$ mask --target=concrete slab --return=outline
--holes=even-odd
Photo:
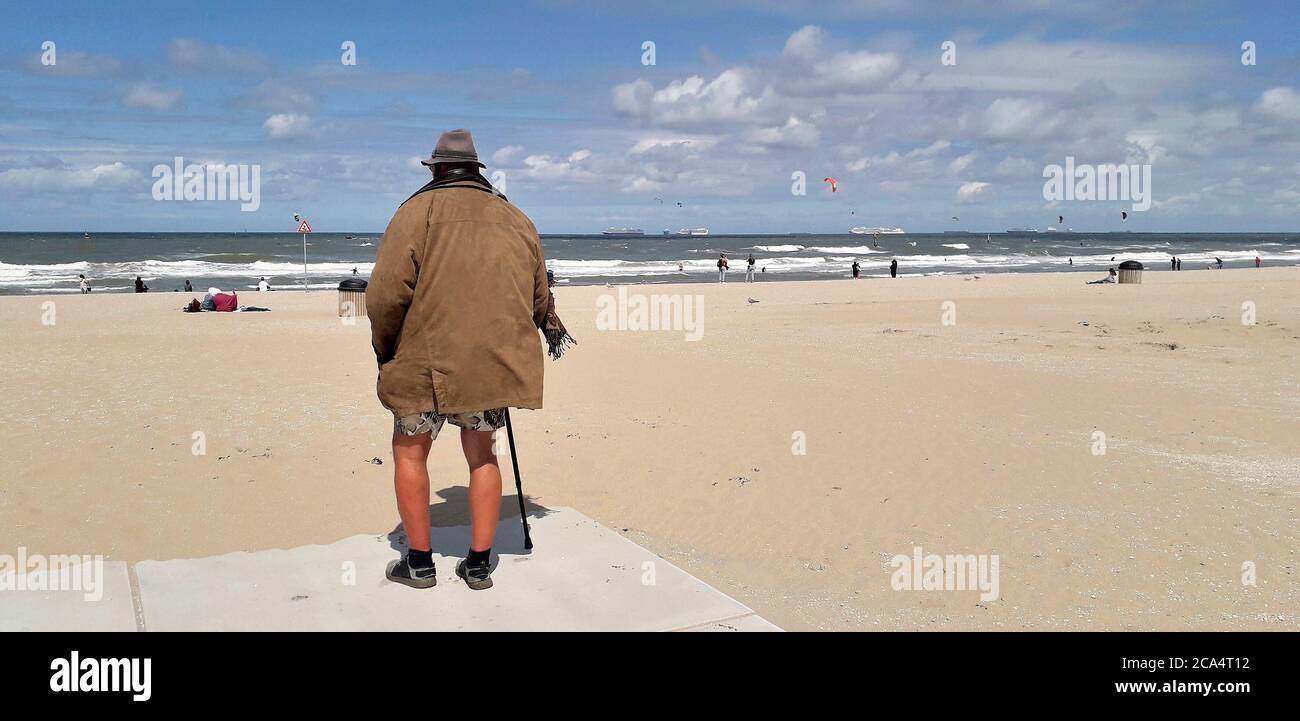
[[[494,588],[475,593],[454,575],[454,565],[469,543],[468,526],[433,528],[433,549],[438,571],[438,587],[418,591],[386,581],[382,574],[387,564],[401,555],[388,536],[355,536],[336,543],[187,560],[147,561],[135,565],[146,630],[337,630],[392,631],[406,630],[653,631],[692,629],[722,622],[739,630],[776,629],[740,603],[573,509],[559,508],[530,520],[537,549],[524,552],[516,519],[504,519],[499,529]]]
[[[697,626],[680,630],[691,632],[781,632],[782,629],[756,614],[749,614],[738,618],[720,620]]]
[[[0,632],[24,631],[63,632],[136,631],[137,627],[127,564],[123,562],[104,562],[102,576],[94,581],[96,590],[88,595],[85,590],[59,590],[55,591],[11,590],[17,587],[16,580],[12,573],[0,585]]]

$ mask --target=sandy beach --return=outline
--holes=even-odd
[[[1297,575],[1300,491],[1300,267],[1147,273],[1143,285],[1085,286],[1095,272],[741,284],[625,286],[631,294],[677,294],[704,299],[703,332],[597,330],[598,299],[616,288],[558,287],[558,309],[580,344],[559,362],[547,362],[545,410],[515,413],[525,491],[534,505],[573,507],[663,556],[788,630],[1066,629],[1073,630],[1300,629],[1300,579]],[[398,523],[392,495],[388,413],[377,403],[368,321],[341,323],[335,292],[241,294],[270,313],[185,315],[178,310],[189,294],[0,297],[1,418],[0,549],[104,555],[114,560],[168,559],[330,542],[359,533],[388,534]],[[918,592],[892,589],[890,558],[918,547],[937,554],[995,554],[1000,560],[1000,596],[983,602],[978,591]],[[437,518],[464,524],[465,475],[455,437],[443,436],[431,462]],[[1241,581],[1246,562],[1256,568],[1256,585]]]

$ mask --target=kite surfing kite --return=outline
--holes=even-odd
[[[833,194],[837,191],[837,180],[832,177],[825,177],[824,182],[830,183]]]

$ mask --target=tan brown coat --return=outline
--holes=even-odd
[[[532,221],[502,197],[471,187],[450,187],[419,193],[398,209],[384,233],[366,295],[373,345],[379,363],[378,396],[384,406],[400,416],[429,411],[449,414],[505,407],[541,409],[543,394],[543,344],[538,328],[545,317],[550,297],[540,240]]]

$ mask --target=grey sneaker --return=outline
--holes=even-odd
[[[436,586],[436,567],[432,565],[427,568],[412,568],[409,563],[408,557],[404,556],[401,560],[390,563],[386,570],[386,576],[390,581],[419,589],[426,589]]]
[[[483,590],[493,587],[490,562],[480,565],[468,565],[467,560],[461,559],[456,568],[456,574],[465,581],[467,586],[473,590]]]

